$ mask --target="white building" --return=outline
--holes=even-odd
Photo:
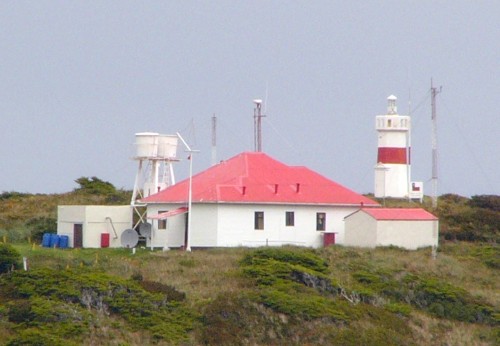
[[[112,206],[90,205],[60,205],[58,209],[57,234],[69,236],[69,247],[80,248],[121,247],[120,235],[127,229],[132,228],[132,206]]]
[[[438,218],[421,208],[363,208],[349,215],[345,219],[345,239],[344,244],[350,246],[368,247],[373,248],[377,246],[389,246],[391,245],[408,249],[415,249],[428,246],[437,247],[438,243]]]
[[[147,214],[152,223],[152,235],[147,245],[157,247],[190,247],[194,248],[277,245],[289,244],[313,247],[322,247],[325,232],[337,232],[336,243],[342,244],[344,240],[344,217],[352,213],[361,207],[379,206],[377,203],[338,184],[304,167],[296,167],[288,166],[260,152],[246,152],[220,163],[192,177],[192,188],[191,227],[187,227],[187,205],[189,190],[189,178],[141,201],[147,205]]]
[[[386,115],[380,115],[376,116],[376,128],[378,136],[378,146],[377,163],[375,167],[375,182],[374,193],[375,197],[380,198],[390,197],[397,198],[404,198],[409,196],[410,192],[411,171],[410,160],[410,131],[411,121],[410,116],[397,114],[396,97],[392,95],[388,97],[388,109]]]

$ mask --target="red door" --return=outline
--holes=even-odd
[[[76,248],[82,248],[83,244],[83,228],[82,224],[74,224],[73,235],[73,247]]]

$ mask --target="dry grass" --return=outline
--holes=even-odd
[[[170,285],[181,291],[186,293],[194,302],[213,299],[221,293],[238,291],[244,288],[246,282],[240,275],[238,269],[238,262],[242,257],[246,250],[242,249],[213,249],[211,250],[201,250],[190,252],[175,251],[161,252],[155,252],[142,263],[139,269],[140,272],[146,280],[158,281],[162,283]]]
[[[216,298],[228,294],[254,290],[249,280],[241,276],[239,265],[240,259],[251,250],[238,248],[199,250],[188,252],[173,250],[165,252],[139,248],[134,256],[131,250],[117,249],[73,249],[63,250],[34,247],[27,245],[16,245],[16,248],[29,258],[32,268],[43,267],[61,268],[80,266],[88,266],[104,270],[110,274],[129,279],[133,274],[141,274],[144,280],[155,281],[171,286],[187,295],[186,303],[196,311],[201,311]],[[405,251],[393,248],[370,250],[335,246],[317,251],[328,261],[332,279],[333,277],[348,288],[353,280],[352,273],[366,266],[393,272],[406,272],[422,275],[436,276],[453,285],[464,288],[473,294],[480,295],[497,308],[500,304],[500,280],[495,270],[486,266],[473,257],[459,256],[444,247],[436,259],[432,258],[430,248],[417,251]],[[414,309],[408,319],[409,326],[414,332],[417,345],[469,345],[480,346],[492,344],[494,329],[490,326],[457,322],[433,317],[427,314]],[[133,345],[149,344],[154,342],[148,333],[131,331],[121,319],[104,315],[102,321],[91,328],[89,338],[85,341],[85,345],[105,344],[112,345],[128,344]],[[310,333],[318,332],[311,327]],[[195,336],[190,335],[192,344]],[[0,331],[7,329],[0,326]],[[359,320],[360,326],[365,322]]]
[[[431,249],[423,249],[416,251],[407,251],[390,248],[366,249],[356,249],[345,247],[332,247],[322,250],[329,263],[332,274],[339,282],[349,286],[351,279],[351,273],[359,267],[368,265],[393,271],[400,271],[437,277],[455,286],[463,288],[473,295],[482,297],[495,307],[500,308],[500,278],[495,270],[486,266],[476,259],[471,257],[459,257],[453,254],[448,254],[446,248],[439,252],[435,260],[432,256]]]
[[[420,345],[432,345],[455,346],[486,346],[491,345],[491,336],[488,342],[485,338],[494,331],[491,328],[483,325],[455,322],[434,318],[420,312],[413,312],[409,326],[416,332],[413,334],[419,338],[415,342]]]

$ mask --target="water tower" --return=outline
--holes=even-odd
[[[169,186],[175,184],[175,178],[172,164],[178,161],[176,158],[178,139],[177,135],[164,135],[152,132],[135,133],[135,155],[133,159],[138,162],[138,168],[135,180],[131,204],[133,206],[137,206],[137,200],[144,198],[159,192]]]
[[[411,165],[410,167],[410,131],[411,121],[410,116],[398,114],[396,103],[397,99],[394,95],[388,96],[388,109],[386,115],[376,115],[376,129],[378,133],[378,148],[377,163],[375,167],[375,186],[374,191],[375,197],[380,198],[390,197],[395,198],[410,198]]]

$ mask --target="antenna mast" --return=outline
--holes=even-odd
[[[266,117],[262,113],[262,100],[260,99],[256,99],[252,101],[254,102],[256,106],[254,109],[254,151],[259,152],[263,151],[262,150],[262,117]]]
[[[439,88],[433,87],[433,82],[431,78],[431,105],[432,113],[431,117],[432,121],[432,179],[431,177],[432,185],[432,208],[435,209],[437,208],[438,192],[437,193],[438,177],[438,164],[437,141],[437,127],[436,104],[436,96],[442,91],[442,87]]]
[[[216,125],[217,119],[215,113],[214,113],[212,117],[212,166],[216,164],[217,160],[216,155]]]

